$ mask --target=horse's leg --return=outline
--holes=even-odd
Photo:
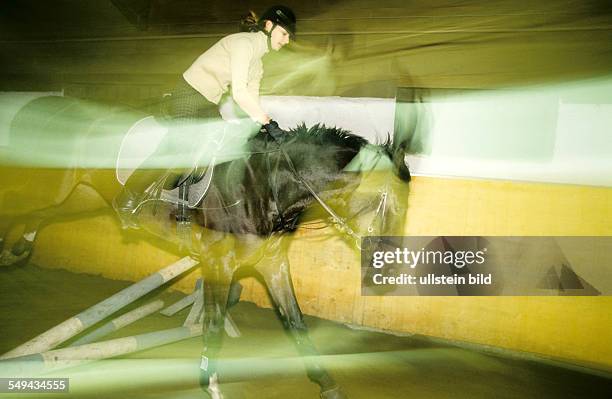
[[[88,197],[83,197],[83,194],[88,195],[94,194],[99,195],[93,186],[83,183],[77,183],[63,201],[55,205],[34,211],[20,218],[15,220],[11,226],[15,226],[19,223],[24,224],[23,235],[14,243],[10,249],[4,249],[0,254],[0,266],[6,266],[15,264],[22,261],[30,256],[35,243],[36,236],[42,225],[51,223],[53,218],[63,215],[70,215],[74,217],[90,215],[106,206],[106,204],[100,200],[96,201],[88,201]]]
[[[33,241],[36,235],[36,226],[32,223],[29,217],[27,219],[19,218],[21,219],[14,218],[9,220],[5,220],[0,226],[0,266],[10,266],[16,264],[25,259],[30,255]],[[24,225],[24,229],[20,238],[9,247],[5,245],[5,239],[12,230],[21,226]]]
[[[242,286],[239,281],[233,281],[231,284],[230,289],[228,295],[228,301],[227,308],[229,309],[236,305],[239,302],[243,287]]]
[[[14,264],[26,259],[30,256],[39,227],[43,220],[42,218],[32,217],[28,217],[24,225],[23,235],[13,244],[10,250],[2,256],[3,260],[10,260],[10,264]]]
[[[11,247],[4,250],[0,255],[0,265],[13,265],[26,259],[31,255],[37,234],[43,223],[49,223],[51,219],[61,213],[63,204],[62,204],[35,211],[23,217],[19,218],[13,226],[16,226],[20,224],[24,224],[23,233],[19,238]]]
[[[226,311],[228,307],[228,301],[232,279],[237,266],[234,248],[234,238],[230,235],[225,235],[218,233],[223,236],[212,244],[208,245],[202,255],[202,266],[204,310],[203,325],[203,347],[200,368],[200,386],[214,399],[223,398],[219,386],[219,379],[216,359],[221,347],[223,335]]]
[[[255,268],[262,274],[275,307],[282,321],[285,328],[290,334],[298,350],[304,361],[309,379],[320,386],[320,397],[326,399],[340,399],[346,397],[329,373],[317,362],[319,354],[309,337],[306,325],[295,295],[290,273],[286,240],[281,237],[273,237],[274,242],[267,248],[266,255]]]

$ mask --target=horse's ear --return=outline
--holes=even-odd
[[[403,181],[410,181],[411,176],[405,158],[409,151],[413,153],[413,142],[416,131],[416,125],[407,121],[405,116],[409,113],[409,109],[406,105],[416,101],[412,98],[408,99],[404,99],[405,93],[398,91],[396,98],[394,127],[393,138],[390,151],[394,167],[394,171]],[[408,93],[414,95],[413,91]]]
[[[406,151],[406,147],[409,141],[406,141],[396,146],[392,146],[392,158],[394,173],[402,180],[407,182],[411,180],[410,172],[405,158],[407,154]]]

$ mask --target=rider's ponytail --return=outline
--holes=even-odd
[[[254,11],[249,11],[249,13],[242,18],[239,24],[239,28],[241,32],[256,32],[261,30],[261,27],[258,22],[259,21],[257,16]]]

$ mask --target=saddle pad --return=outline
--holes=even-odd
[[[203,122],[201,128],[202,136],[198,137],[196,153],[196,159],[200,161],[197,166],[204,167],[210,164],[214,158],[217,164],[244,157],[249,155],[248,139],[258,132],[252,123],[228,122],[221,120]],[[124,184],[128,177],[149,157],[153,154],[168,131],[167,127],[157,122],[153,116],[148,116],[134,123],[123,138],[116,162],[116,173],[118,181]]]

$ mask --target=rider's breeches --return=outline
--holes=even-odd
[[[182,78],[173,91],[168,104],[168,111],[172,119],[168,132],[152,155],[144,161],[125,183],[125,188],[136,194],[141,194],[154,182],[168,174],[165,185],[168,189],[173,188],[182,175],[190,170],[192,165],[198,162],[195,158],[200,147],[197,139],[203,135],[198,130],[198,124],[206,119],[219,118],[218,106],[210,102],[187,83]]]

